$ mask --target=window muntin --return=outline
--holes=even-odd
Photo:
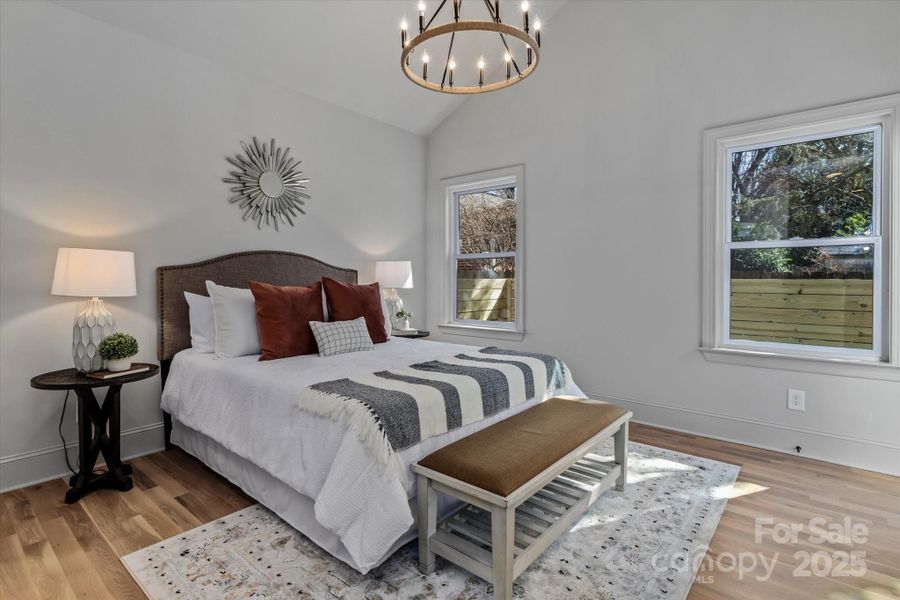
[[[750,146],[726,148],[726,222],[723,343],[728,346],[875,357],[881,357],[881,257],[880,206],[881,127],[876,125],[855,130],[820,134],[792,140],[770,140]]]
[[[484,183],[476,187],[459,189],[452,193],[451,294],[451,323],[470,325],[516,329],[519,322],[517,297],[519,293],[519,281],[516,276],[519,261],[518,250],[520,209],[518,195],[518,183],[515,177],[507,177]]]

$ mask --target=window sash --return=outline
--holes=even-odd
[[[732,189],[733,174],[731,164],[733,154],[762,148],[775,147],[862,133],[874,133],[873,165],[872,216],[872,236],[880,236],[882,232],[881,225],[882,166],[883,160],[882,150],[884,130],[881,124],[873,124],[861,127],[830,130],[825,129],[820,132],[785,138],[775,138],[765,141],[759,141],[752,144],[726,146],[724,152],[724,188],[723,199],[726,204],[724,213],[726,226],[725,231],[726,243],[745,243],[743,242],[734,242],[732,238],[732,210],[733,206]],[[765,240],[782,242],[802,239],[816,240],[820,238],[789,238],[785,240]],[[828,238],[832,239],[845,239],[843,238]]]
[[[521,331],[521,292],[522,294],[519,253],[522,241],[521,198],[521,182],[518,176],[512,175],[477,181],[467,184],[448,186],[453,189],[448,195],[452,205],[450,209],[450,248],[449,273],[450,285],[448,322],[453,325],[460,325],[490,329],[506,329],[513,331]],[[517,249],[513,252],[460,253],[459,233],[459,197],[463,195],[482,193],[505,187],[516,187],[515,197],[517,212],[516,231]],[[458,264],[460,260],[475,259],[492,259],[494,258],[512,258],[514,263],[515,277],[515,318],[511,321],[490,321],[475,319],[458,319]]]
[[[809,356],[842,357],[856,359],[885,359],[883,286],[882,201],[883,137],[885,131],[880,123],[851,128],[824,128],[801,136],[761,138],[751,144],[723,145],[718,163],[724,174],[716,202],[725,204],[722,212],[724,239],[719,242],[723,255],[721,276],[720,337],[717,347],[777,352],[790,355]],[[737,339],[731,338],[731,251],[743,249],[837,246],[868,245],[873,245],[872,349],[785,343],[770,341]],[[847,237],[809,238],[795,238],[771,240],[732,241],[732,158],[735,153],[762,148],[786,145],[868,132],[874,132],[872,208],[872,235]]]
[[[517,317],[511,321],[493,321],[477,319],[462,319],[458,318],[458,264],[459,260],[465,260],[474,255],[461,255],[453,258],[453,268],[451,276],[451,314],[450,323],[455,324],[517,330],[519,303],[519,288],[518,257],[513,253],[501,253],[505,256],[488,256],[485,258],[512,258],[514,263],[515,282],[514,286],[515,292],[515,298],[514,309]]]
[[[719,346],[752,349],[775,349],[785,353],[803,355],[816,354],[830,356],[838,355],[856,358],[881,359],[883,354],[883,327],[884,323],[882,277],[883,267],[882,243],[880,238],[862,238],[870,241],[842,244],[806,243],[794,245],[793,247],[812,247],[838,245],[874,245],[873,253],[872,330],[872,349],[853,348],[837,346],[824,346],[808,344],[791,344],[769,341],[735,339],[731,337],[731,248],[726,248],[723,279],[723,298],[721,332],[723,337]]]

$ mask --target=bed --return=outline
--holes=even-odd
[[[206,279],[228,286],[245,287],[250,279],[281,285],[309,285],[326,276],[348,283],[357,283],[357,271],[329,265],[311,257],[285,252],[261,251],[232,254],[197,263],[158,268],[159,330],[158,351],[163,377],[162,407],[165,419],[167,448],[176,445],[218,472],[334,556],[364,574],[416,536],[414,519],[415,483],[409,465],[437,449],[544,400],[535,397],[491,417],[427,439],[397,453],[406,470],[400,477],[387,477],[373,463],[359,439],[337,421],[298,410],[296,397],[305,386],[353,374],[403,367],[417,361],[442,358],[456,353],[478,351],[470,346],[393,337],[371,351],[327,357],[309,355],[259,362],[257,355],[225,359],[191,350],[188,311],[183,291],[203,294]],[[574,383],[570,383],[564,393],[584,396]],[[456,507],[447,500],[438,512],[447,515]]]

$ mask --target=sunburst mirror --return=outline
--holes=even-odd
[[[303,206],[310,197],[306,192],[306,185],[310,180],[304,177],[299,167],[302,161],[289,156],[290,148],[278,148],[274,137],[269,144],[261,144],[255,136],[250,144],[241,142],[243,153],[225,159],[239,170],[229,171],[230,177],[224,178],[224,182],[235,185],[229,189],[235,194],[228,200],[244,211],[243,220],[254,220],[260,230],[264,222],[268,226],[273,225],[277,232],[280,223],[294,225],[292,218],[297,218],[298,214],[306,214]]]

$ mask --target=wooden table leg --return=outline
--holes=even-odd
[[[70,488],[65,495],[65,502],[71,504],[92,491],[103,488],[124,491],[131,489],[133,482],[129,476],[131,472],[130,466],[123,465],[119,457],[120,422],[119,391],[122,386],[114,385],[109,388],[102,409],[98,404],[91,388],[83,387],[73,388],[79,400],[79,473],[70,479]],[[107,472],[100,474],[93,473],[98,457],[102,453],[107,464]]]
[[[79,452],[78,465],[79,472],[70,479],[70,488],[65,495],[65,502],[69,504],[77,501],[82,496],[81,492],[85,487],[91,476],[96,457],[92,462],[90,458],[90,446],[93,435],[92,422],[89,410],[90,399],[94,398],[93,393],[90,388],[75,388],[78,404],[78,416]]]
[[[130,465],[121,462],[121,406],[120,399],[121,385],[111,385],[109,388],[105,398],[103,408],[108,414],[108,435],[110,442],[110,458],[107,463],[107,466],[110,471],[115,471],[118,478],[122,479],[132,474],[132,469]]]

